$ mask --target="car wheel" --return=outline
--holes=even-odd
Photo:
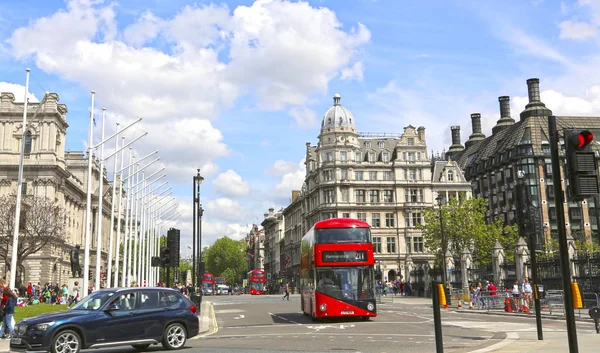
[[[132,345],[133,348],[137,350],[142,350],[146,349],[151,345],[149,344],[135,344],[137,345]]]
[[[79,334],[72,330],[63,330],[56,334],[52,341],[51,352],[54,353],[79,353],[81,349],[82,342]]]
[[[165,349],[169,350],[173,350],[182,348],[185,344],[187,336],[184,326],[178,323],[175,323],[168,325],[165,331],[162,344]]]

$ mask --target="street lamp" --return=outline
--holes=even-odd
[[[529,212],[533,209],[537,214],[537,211],[530,198],[529,190],[526,190],[527,186],[525,182],[526,173],[522,170],[517,170],[518,184],[518,195],[517,195],[519,223],[519,234],[525,234],[528,240],[528,244],[530,256],[531,272],[531,283],[533,290],[538,340],[543,340],[543,335],[541,315],[541,306],[537,282],[538,278],[537,273],[537,267],[536,254],[537,250],[536,237],[537,225],[536,218]],[[524,204],[526,200],[527,205]]]
[[[442,254],[443,268],[443,277],[444,287],[448,289],[447,274],[447,260],[446,262],[447,245],[444,232],[443,215],[443,211],[442,207],[445,202],[445,198],[439,193],[436,199],[439,207],[440,231],[441,239]]]
[[[193,178],[193,248],[192,255],[193,259],[192,274],[192,285],[197,293],[197,284],[198,286],[197,276],[200,275],[200,268],[199,263],[201,263],[201,222],[203,211],[200,202],[200,185],[204,179],[200,174],[200,169],[197,169],[197,173]]]

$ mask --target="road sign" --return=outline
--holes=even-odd
[[[271,275],[269,272],[267,275],[267,279],[270,280],[271,280]]]

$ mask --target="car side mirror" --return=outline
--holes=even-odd
[[[116,311],[120,310],[120,306],[119,303],[115,302],[113,302],[108,305],[108,307],[104,310],[108,312]]]

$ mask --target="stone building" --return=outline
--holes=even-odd
[[[265,213],[263,222],[261,224],[264,230],[264,269],[267,275],[268,284],[275,282],[280,278],[281,270],[284,275],[287,269],[285,265],[285,260],[281,263],[281,250],[280,243],[283,243],[283,238],[285,227],[285,219],[283,215],[282,210],[275,212],[274,208],[270,208],[269,213]]]
[[[65,152],[65,142],[68,125],[66,105],[60,104],[58,95],[50,92],[41,103],[28,103],[28,117],[25,135],[25,150],[22,194],[27,195],[48,197],[65,209],[66,234],[65,238],[52,243],[41,251],[28,257],[21,265],[22,281],[64,283],[71,277],[69,252],[72,247],[78,244],[82,246],[80,262],[83,269],[83,252],[84,248],[87,175],[87,156],[82,152]],[[0,195],[15,193],[17,186],[20,145],[23,128],[22,123],[24,104],[15,102],[13,93],[0,93]],[[106,271],[110,228],[112,185],[106,178],[106,170],[102,175],[104,197],[102,214],[103,220],[102,260],[101,271]],[[100,177],[99,162],[95,161],[93,165],[92,186],[92,239],[90,253],[90,269],[95,277],[96,231],[98,212],[98,190]],[[8,263],[0,265],[1,274],[8,278],[10,271]],[[0,236],[12,238],[12,234],[0,234]]]
[[[372,227],[372,238],[377,260],[387,280],[409,278],[412,267],[433,262],[434,256],[425,250],[422,235],[416,226],[423,221],[422,211],[437,205],[436,198],[440,193],[445,197],[470,197],[470,185],[464,178],[457,163],[441,161],[433,163],[427,152],[425,128],[408,125],[401,134],[381,133],[360,133],[356,131],[354,117],[350,111],[341,105],[341,97],[336,94],[333,99],[334,105],[324,114],[317,145],[306,144],[306,176],[301,190],[292,193],[292,203],[282,211],[285,222],[283,257],[291,259],[290,267],[286,272],[287,278],[296,284],[299,274],[300,250],[300,239],[317,221],[336,217],[355,218],[367,221]]]
[[[517,191],[519,183],[524,186],[525,199],[529,206],[525,218],[533,221],[527,232],[536,235],[538,247],[547,242],[558,227],[555,206],[555,197],[552,174],[548,125],[548,116],[554,115],[540,99],[539,78],[527,79],[529,101],[516,122],[511,115],[510,106],[510,96],[499,96],[500,117],[490,136],[486,137],[481,133],[480,114],[472,114],[473,133],[463,148],[461,144],[459,127],[452,127],[452,145],[446,154],[449,159],[456,162],[464,172],[467,179],[471,184],[474,197],[481,197],[486,200],[488,208],[487,216],[489,221],[499,217],[509,224],[519,223],[518,212]],[[598,228],[600,223],[599,198],[593,197],[578,203],[572,200],[565,175],[564,160],[561,164],[561,186],[565,193],[565,216],[567,231],[575,237],[600,244]],[[556,116],[560,136],[565,128],[581,128],[590,129],[596,136],[600,136],[600,117]],[[596,143],[592,147],[598,155],[600,148]],[[561,157],[564,157],[564,148],[561,148]]]
[[[246,236],[246,242],[247,246],[246,253],[247,267],[248,271],[255,269],[258,270],[264,270],[265,261],[264,246],[264,229],[259,229],[257,224],[253,224],[251,229]]]

